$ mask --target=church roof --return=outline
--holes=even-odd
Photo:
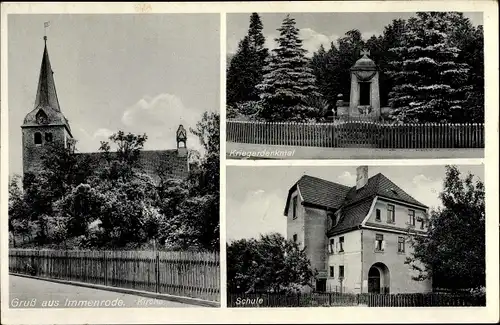
[[[23,126],[37,126],[41,124],[37,121],[37,117],[41,115],[45,117],[44,125],[64,125],[71,134],[71,130],[68,121],[62,113],[59,105],[53,73],[51,66],[46,42],[46,38],[44,38],[45,42],[41,65],[35,102],[33,110],[27,114],[24,120]]]
[[[40,71],[39,80],[35,103],[34,108],[41,107],[50,107],[57,112],[61,112],[58,101],[54,79],[47,48],[46,40],[45,38],[45,43],[41,66]]]
[[[187,155],[183,156],[179,156],[177,148],[170,150],[141,150],[140,155],[139,162],[147,174],[152,177],[155,182],[159,182],[160,178],[159,174],[163,172],[170,177],[182,179],[188,177],[188,159]],[[90,152],[88,153],[77,153],[77,157],[81,157],[81,159],[90,158],[92,162],[99,163],[104,162],[104,152]],[[110,152],[111,156],[116,155],[116,152]]]

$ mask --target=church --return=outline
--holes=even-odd
[[[42,158],[45,148],[49,145],[61,145],[71,150],[75,150],[74,146],[75,140],[72,133],[69,121],[62,112],[57,96],[55,82],[47,48],[47,37],[44,36],[44,47],[34,107],[25,117],[21,127],[22,133],[23,173],[35,173],[42,168]],[[168,177],[183,179],[187,178],[189,171],[187,141],[187,134],[185,129],[181,124],[177,131],[177,148],[164,150],[141,150],[140,162],[146,173],[152,177],[154,181],[159,181],[159,170],[166,172]],[[90,156],[98,161],[104,158],[101,152],[92,153],[76,153],[78,157]]]

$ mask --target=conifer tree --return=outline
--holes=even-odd
[[[393,78],[394,85],[389,95],[389,103],[393,109],[393,117],[403,121],[435,122],[450,121],[460,121],[464,112],[466,83],[469,66],[457,59],[460,49],[451,42],[449,33],[451,21],[448,13],[428,12],[419,12],[416,17],[409,18],[406,28],[405,34],[400,46],[390,48],[400,59],[392,61],[389,73]]]
[[[262,80],[264,74],[263,69],[266,64],[266,61],[269,54],[268,50],[265,46],[265,38],[262,32],[263,26],[260,17],[257,13],[253,13],[250,18],[250,23],[248,33],[240,42],[236,54],[231,58],[229,67],[227,73],[227,104],[233,106],[240,103],[259,100],[259,93],[256,87]]]
[[[321,96],[316,87],[315,82],[315,77],[309,65],[309,61],[305,56],[306,51],[302,46],[302,40],[298,37],[299,31],[295,26],[295,20],[287,15],[278,31],[280,32],[280,36],[275,39],[278,44],[277,48],[272,50],[273,54],[270,59],[268,65],[265,69],[266,73],[262,82],[257,87],[261,92],[260,96],[262,101],[263,107],[260,113],[263,118],[274,121],[283,120],[291,120],[302,121],[317,118],[318,114],[318,109],[305,105],[306,98],[311,96]]]

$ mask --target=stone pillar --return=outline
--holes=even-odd
[[[359,103],[360,93],[360,88],[357,76],[354,72],[351,72],[351,85],[349,111],[349,115],[351,116],[355,116],[359,115],[359,111],[358,111],[357,107]]]
[[[379,72],[377,71],[373,78],[371,80],[371,86],[370,84],[371,90],[371,100],[370,104],[372,108],[372,114],[378,118],[380,117],[380,104],[379,83]]]

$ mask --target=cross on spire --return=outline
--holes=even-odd
[[[370,51],[366,49],[362,49],[364,50],[361,50],[360,54],[363,56],[368,56],[370,55]]]

